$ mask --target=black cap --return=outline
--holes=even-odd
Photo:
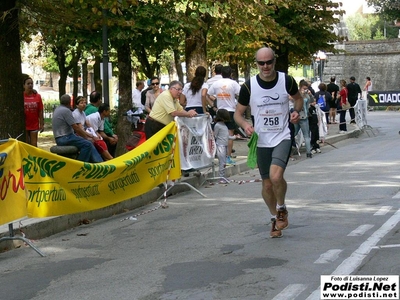
[[[356,80],[354,76],[351,76],[350,79],[351,80],[355,81]]]

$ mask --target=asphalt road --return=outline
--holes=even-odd
[[[208,197],[204,198],[192,191],[176,195],[167,199],[168,209],[152,209],[158,205],[152,204],[137,210],[98,221],[39,240],[34,242],[47,256],[43,257],[26,247],[0,254],[1,291],[0,299],[141,299],[191,299],[247,299],[251,300],[266,299],[320,299],[320,275],[350,275],[400,275],[400,236],[399,171],[400,163],[398,151],[399,139],[399,112],[373,112],[368,114],[369,123],[373,128],[357,138],[336,143],[333,147],[324,147],[323,152],[310,159],[291,161],[285,175],[288,183],[287,201],[290,225],[281,239],[269,239],[269,214],[261,198],[258,169],[232,176],[230,184],[205,184],[199,190]]]

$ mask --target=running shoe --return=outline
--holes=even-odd
[[[321,149],[319,148],[317,148],[316,151],[317,153],[321,153]]]
[[[235,165],[236,164],[235,160],[234,162],[230,156],[227,156],[226,163],[226,165]]]
[[[285,208],[283,209],[278,210],[276,220],[276,224],[275,226],[277,230],[282,230],[286,229],[289,225],[288,220],[288,212]]]
[[[270,238],[281,238],[283,236],[281,230],[276,229],[276,221],[275,219],[271,219],[272,227],[270,233]]]

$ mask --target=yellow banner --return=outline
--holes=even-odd
[[[15,140],[10,140],[7,142],[0,145],[0,209],[0,224],[5,224],[17,219],[27,216],[27,211],[25,190],[23,172],[21,162],[21,153],[18,144]]]
[[[181,177],[179,150],[175,145],[177,137],[175,123],[171,123],[147,141],[128,153],[109,161],[98,164],[86,163],[56,155],[24,143],[12,140],[0,146],[0,154],[3,158],[4,171],[1,179],[3,183],[1,192],[4,198],[0,206],[1,211],[8,213],[0,215],[0,225],[25,216],[38,218],[77,213],[102,208],[143,194],[167,180],[174,180]],[[24,177],[20,177],[22,168]],[[19,213],[15,212],[17,204]]]

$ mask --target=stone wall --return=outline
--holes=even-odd
[[[338,54],[327,53],[327,58],[323,74],[323,82],[329,83],[331,76],[335,76],[338,84],[340,79],[345,79],[348,83],[350,77],[353,76],[356,78],[356,82],[363,88],[367,76],[371,77],[373,85],[373,90],[381,91],[396,90],[400,90],[400,39],[393,39],[389,40],[380,40],[343,42],[345,43],[336,46],[335,48],[341,52]]]

